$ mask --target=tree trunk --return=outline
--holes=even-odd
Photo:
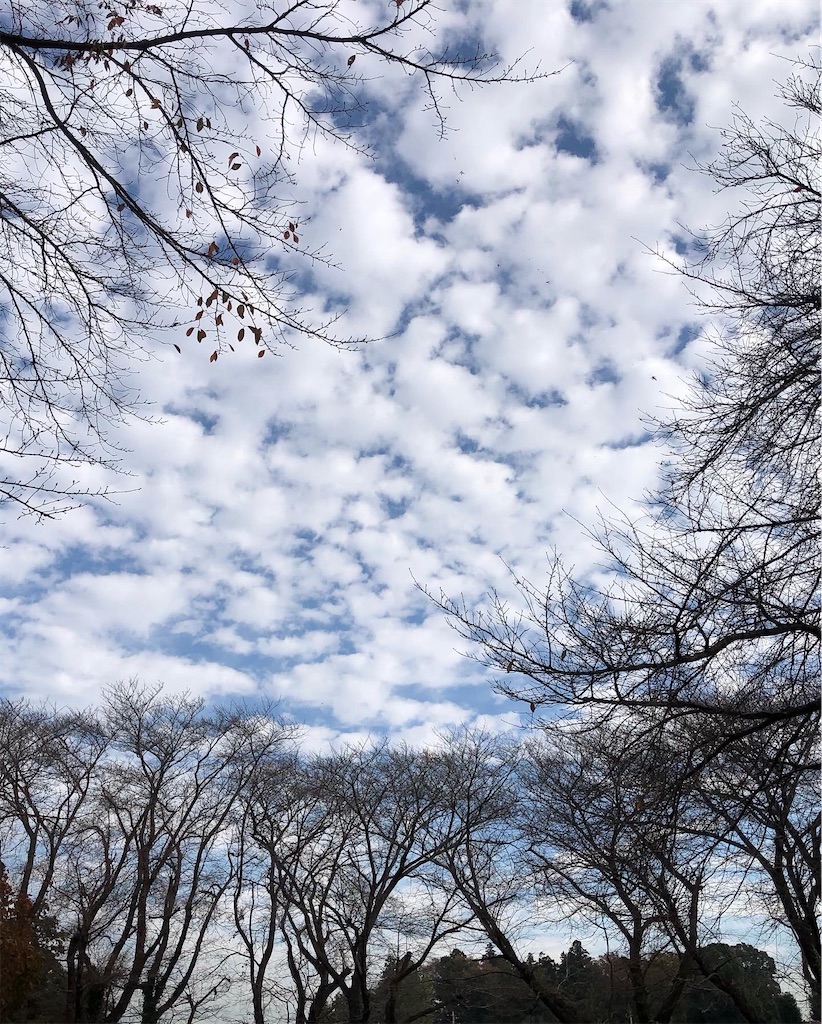
[[[143,999],[141,1019],[141,1024],[159,1024],[160,1015],[158,1010],[159,1002],[159,994],[157,990],[158,986],[156,977],[149,977],[143,986]]]

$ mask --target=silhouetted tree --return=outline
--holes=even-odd
[[[452,735],[440,782],[443,805],[447,810],[458,841],[447,846],[439,859],[450,875],[449,880],[499,954],[531,989],[537,1000],[561,1021],[570,1024],[581,1020],[577,1007],[517,947],[527,898],[533,891],[532,869],[525,855],[527,841],[515,824],[520,796],[518,762],[521,753],[513,743],[503,739],[468,732]]]
[[[264,854],[271,871],[271,909],[286,950],[288,967],[293,984],[298,1022],[318,1020],[329,998],[338,991],[346,1004],[347,1020],[362,1023],[371,1017],[371,986],[374,968],[391,950],[396,958],[395,985],[421,965],[438,942],[467,924],[472,914],[443,883],[437,859],[455,840],[453,822],[443,810],[439,793],[438,756],[380,744],[297,761],[286,784],[261,785],[252,795],[249,816],[253,841]]]
[[[638,757],[617,730],[546,730],[541,740],[532,742],[522,765],[522,786],[516,821],[527,845],[526,857],[533,864],[536,892],[555,903],[559,912],[582,915],[628,954],[625,960],[633,1014],[638,1022],[669,1022],[694,962],[684,956],[666,991],[658,980],[652,997],[647,976],[649,951],[668,949],[672,941],[668,927],[671,912],[688,923],[686,934],[692,944],[699,945],[703,908],[700,901],[716,842],[706,845],[707,859],[691,842],[678,842],[670,818],[676,819],[677,805],[673,804],[670,815],[658,813],[670,795],[653,792],[637,763]],[[567,974],[562,987],[565,993],[572,963],[584,956],[575,948],[562,963]],[[671,903],[665,897],[675,891],[678,898]]]
[[[65,1022],[116,1021],[138,1008],[143,1024],[156,1024],[162,1015],[183,1004],[200,1015],[234,980],[225,955],[206,948],[216,916],[220,913],[234,870],[225,846],[240,795],[260,761],[277,753],[288,733],[263,709],[253,713],[227,707],[207,713],[202,701],[128,684],[111,688],[96,713],[66,714],[22,702],[0,706],[0,730],[5,741],[0,758],[0,828],[17,908],[29,908],[19,921],[42,922],[47,904],[58,919],[65,936],[61,1010],[51,1016]],[[208,981],[200,984],[197,973],[208,956]]]
[[[782,92],[789,111],[787,126],[767,122],[759,128],[741,112],[725,134],[722,155],[705,169],[722,189],[741,193],[741,209],[723,224],[693,240],[692,257],[670,264],[691,282],[703,311],[711,314],[718,336],[714,356],[694,383],[680,415],[658,426],[658,436],[671,450],[662,484],[641,521],[606,517],[590,534],[605,556],[605,584],[577,577],[555,556],[545,586],[516,579],[526,607],[517,614],[498,598],[482,613],[441,596],[438,600],[457,630],[475,646],[476,657],[505,674],[497,689],[527,704],[573,708],[591,718],[630,714],[652,743],[665,733],[673,746],[693,751],[684,771],[694,772],[721,751],[759,729],[770,732],[772,763],[779,764],[798,733],[814,735],[819,712],[819,419],[820,249],[819,245],[820,145],[816,123],[821,111],[818,65],[800,64]],[[811,745],[803,766],[811,771],[819,762]]]
[[[780,738],[781,757],[776,759],[768,730],[747,737],[720,754],[713,762],[714,770],[699,777],[694,788],[695,801],[705,809],[693,826],[720,838],[726,856],[747,866],[747,886],[755,892],[776,922],[791,930],[801,956],[802,973],[812,1005],[818,1005],[820,997],[820,940],[818,911],[820,896],[820,812],[816,780],[802,769],[816,745],[816,737],[799,732],[793,745]]]
[[[735,984],[746,989],[750,1002],[756,1013],[756,1020],[780,1022],[793,1019],[798,1008],[793,997],[781,991],[775,976],[775,963],[769,955],[747,944],[730,945],[715,943],[702,950],[706,963],[711,965],[711,975],[700,983],[692,983],[686,994],[679,1019],[692,1024],[742,1024],[751,1018],[745,1016],[726,993],[711,983],[719,978],[727,979],[735,976]]]

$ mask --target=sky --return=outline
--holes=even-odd
[[[584,527],[613,505],[631,514],[654,484],[662,451],[649,435],[648,419],[675,407],[710,350],[709,325],[696,311],[685,286],[649,250],[675,253],[689,227],[717,224],[734,201],[692,168],[715,155],[736,103],[754,119],[786,117],[776,93],[793,57],[806,56],[819,37],[817,3],[801,0],[562,2],[551,0],[443,0],[438,37],[449,42],[478,38],[505,60],[560,73],[537,81],[446,92],[448,131],[443,139],[415,82],[360,61],[375,119],[358,135],[366,152],[323,141],[306,147],[296,172],[304,238],[327,252],[333,265],[311,267],[304,277],[306,305],[342,312],[338,333],[375,339],[356,350],[339,351],[308,340],[277,358],[254,360],[252,351],[214,364],[192,347],[178,355],[165,339],[133,375],[151,417],[116,428],[127,476],[104,480],[121,493],[41,524],[0,507],[0,696],[43,698],[63,707],[93,704],[106,684],[133,678],[214,700],[267,698],[279,702],[280,713],[306,726],[306,742],[316,747],[385,734],[418,744],[461,722],[501,729],[528,725],[528,709],[493,693],[494,674],[464,656],[465,645],[414,582],[479,607],[490,588],[512,593],[510,569],[538,583],[554,547],[583,573],[598,563]]]

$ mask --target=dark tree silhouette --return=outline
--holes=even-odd
[[[330,996],[339,991],[350,1022],[365,1022],[372,1018],[370,982],[375,961],[383,959],[394,941],[404,947],[397,956],[393,982],[398,984],[424,962],[439,942],[468,924],[472,915],[442,882],[442,872],[435,868],[435,860],[456,842],[460,825],[440,805],[440,760],[432,755],[381,745],[347,749],[337,755],[318,757],[293,766],[289,781],[258,785],[248,808],[248,837],[257,847],[270,880],[271,927],[280,931],[294,988],[297,1022],[316,1021]]]
[[[562,706],[596,718],[626,713],[645,723],[649,741],[662,735],[694,753],[684,769],[693,772],[730,745],[759,730],[769,730],[774,764],[796,743],[796,731],[812,735],[819,713],[819,398],[820,268],[819,245],[820,151],[817,123],[821,108],[818,65],[800,63],[783,89],[788,126],[766,122],[761,128],[740,112],[726,132],[721,156],[704,169],[722,189],[741,194],[741,206],[724,224],[690,240],[691,257],[669,265],[689,281],[702,311],[710,315],[718,338],[713,359],[695,381],[681,414],[657,427],[660,440],[670,448],[662,484],[641,521],[606,516],[589,534],[602,551],[611,582],[603,587],[576,575],[555,554],[544,586],[516,578],[525,609],[517,613],[492,594],[490,609],[478,611],[443,595],[436,599],[460,634],[474,644],[472,656],[505,674],[496,688],[528,706]],[[819,764],[813,743],[804,749],[806,769]]]

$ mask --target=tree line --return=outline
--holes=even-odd
[[[723,919],[747,900],[748,912],[784,925],[792,937],[805,977],[818,985],[819,937],[813,909],[819,876],[815,790],[802,774],[755,798],[739,782],[761,762],[760,734],[727,754],[722,773],[683,781],[657,751],[643,758],[611,728],[579,734],[557,725],[523,741],[463,729],[422,750],[382,741],[318,755],[302,749],[296,732],[269,709],[212,705],[131,684],[109,688],[99,707],[70,713],[20,700],[0,703],[1,1019],[5,1021],[198,1021],[240,1005],[255,1024],[286,1018],[297,1022],[441,1020],[475,1022],[491,963],[529,1008],[524,1019],[570,1022],[694,1020],[699,1001],[727,1007],[731,1020],[773,1021],[774,1005],[791,1018],[767,957],[748,946],[723,945]],[[594,962],[575,945],[559,967],[524,951],[525,931],[572,919],[600,932],[612,953]],[[480,936],[490,944],[482,963],[445,951]],[[446,975],[460,980],[465,999],[443,995]],[[570,985],[573,964],[591,983]]]
[[[398,1020],[443,1024],[466,1020],[476,1024],[512,1024],[552,1022],[556,1018],[536,999],[533,991],[489,944],[482,955],[472,957],[458,948],[422,966],[398,986],[393,981],[399,960],[390,957],[373,991],[372,1000],[380,1008],[395,1000]],[[579,1018],[591,1021],[631,1021],[634,1017],[628,959],[611,953],[593,958],[578,939],[555,960],[541,953],[527,959],[547,982],[555,984],[575,1004]],[[801,1022],[801,1013],[793,995],[780,990],[773,958],[746,943],[733,946],[714,942],[704,950],[717,972],[737,972],[764,1017],[775,1022]],[[709,981],[693,978],[671,1018],[677,1024],[700,1021],[715,1024],[734,1024],[745,1021],[729,997]],[[680,966],[677,955],[669,951],[649,955],[643,963],[651,993],[662,992]],[[329,1022],[346,1021],[345,1009],[338,997],[330,1006]]]

